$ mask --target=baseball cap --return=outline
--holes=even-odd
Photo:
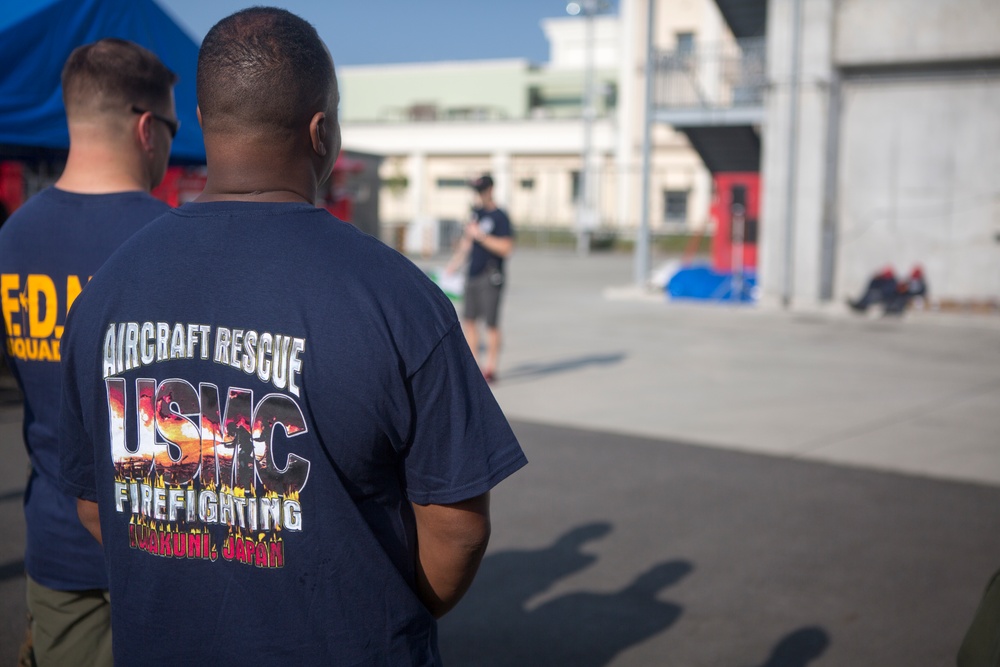
[[[482,192],[494,186],[493,178],[488,174],[486,174],[476,179],[470,183],[471,187],[478,192]]]

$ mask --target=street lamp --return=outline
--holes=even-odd
[[[589,251],[589,234],[597,226],[598,216],[593,199],[594,186],[592,134],[594,119],[596,115],[594,104],[594,33],[593,16],[609,8],[608,0],[580,0],[580,2],[569,2],[566,7],[567,13],[572,16],[583,14],[585,21],[585,42],[584,46],[585,64],[583,110],[582,114],[583,128],[582,168],[580,174],[580,194],[577,211],[577,252],[585,256]]]

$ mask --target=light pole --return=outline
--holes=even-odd
[[[655,0],[647,0],[646,64],[644,70],[643,123],[642,156],[641,171],[642,177],[640,222],[635,245],[635,278],[637,287],[644,291],[648,286],[651,268],[650,215],[650,163],[653,101],[652,103],[653,80],[657,63],[656,52],[654,46]]]
[[[580,0],[580,2],[569,2],[566,7],[567,13],[573,16],[583,13],[585,22],[584,58],[585,58],[582,120],[583,128],[582,165],[579,184],[580,188],[576,219],[577,235],[577,252],[581,255],[589,254],[590,236],[593,228],[597,226],[598,218],[593,196],[595,181],[593,170],[593,123],[596,116],[594,101],[594,16],[608,7],[606,0]]]

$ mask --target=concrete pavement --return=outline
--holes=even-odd
[[[790,313],[731,306],[680,304],[630,294],[631,258],[613,255],[575,256],[521,250],[512,260],[505,324],[506,347],[495,392],[523,442],[532,464],[495,491],[495,536],[480,577],[461,607],[442,623],[442,651],[457,665],[776,666],[950,665],[985,583],[1000,561],[1000,318],[914,313],[902,319],[858,318],[837,305],[824,312]]]
[[[506,339],[496,396],[510,418],[675,440],[697,444],[951,479],[1000,484],[1000,345],[1000,316],[912,313],[901,319],[857,317],[839,305],[825,312],[795,313],[734,306],[668,303],[659,298],[631,299],[613,298],[628,291],[610,289],[631,283],[631,257],[623,255],[576,256],[522,250],[512,258],[504,324]]]

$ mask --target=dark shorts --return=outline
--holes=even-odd
[[[475,320],[484,319],[489,328],[498,328],[500,302],[504,283],[504,277],[502,273],[488,266],[484,271],[468,279],[465,288],[463,303],[463,320]]]

